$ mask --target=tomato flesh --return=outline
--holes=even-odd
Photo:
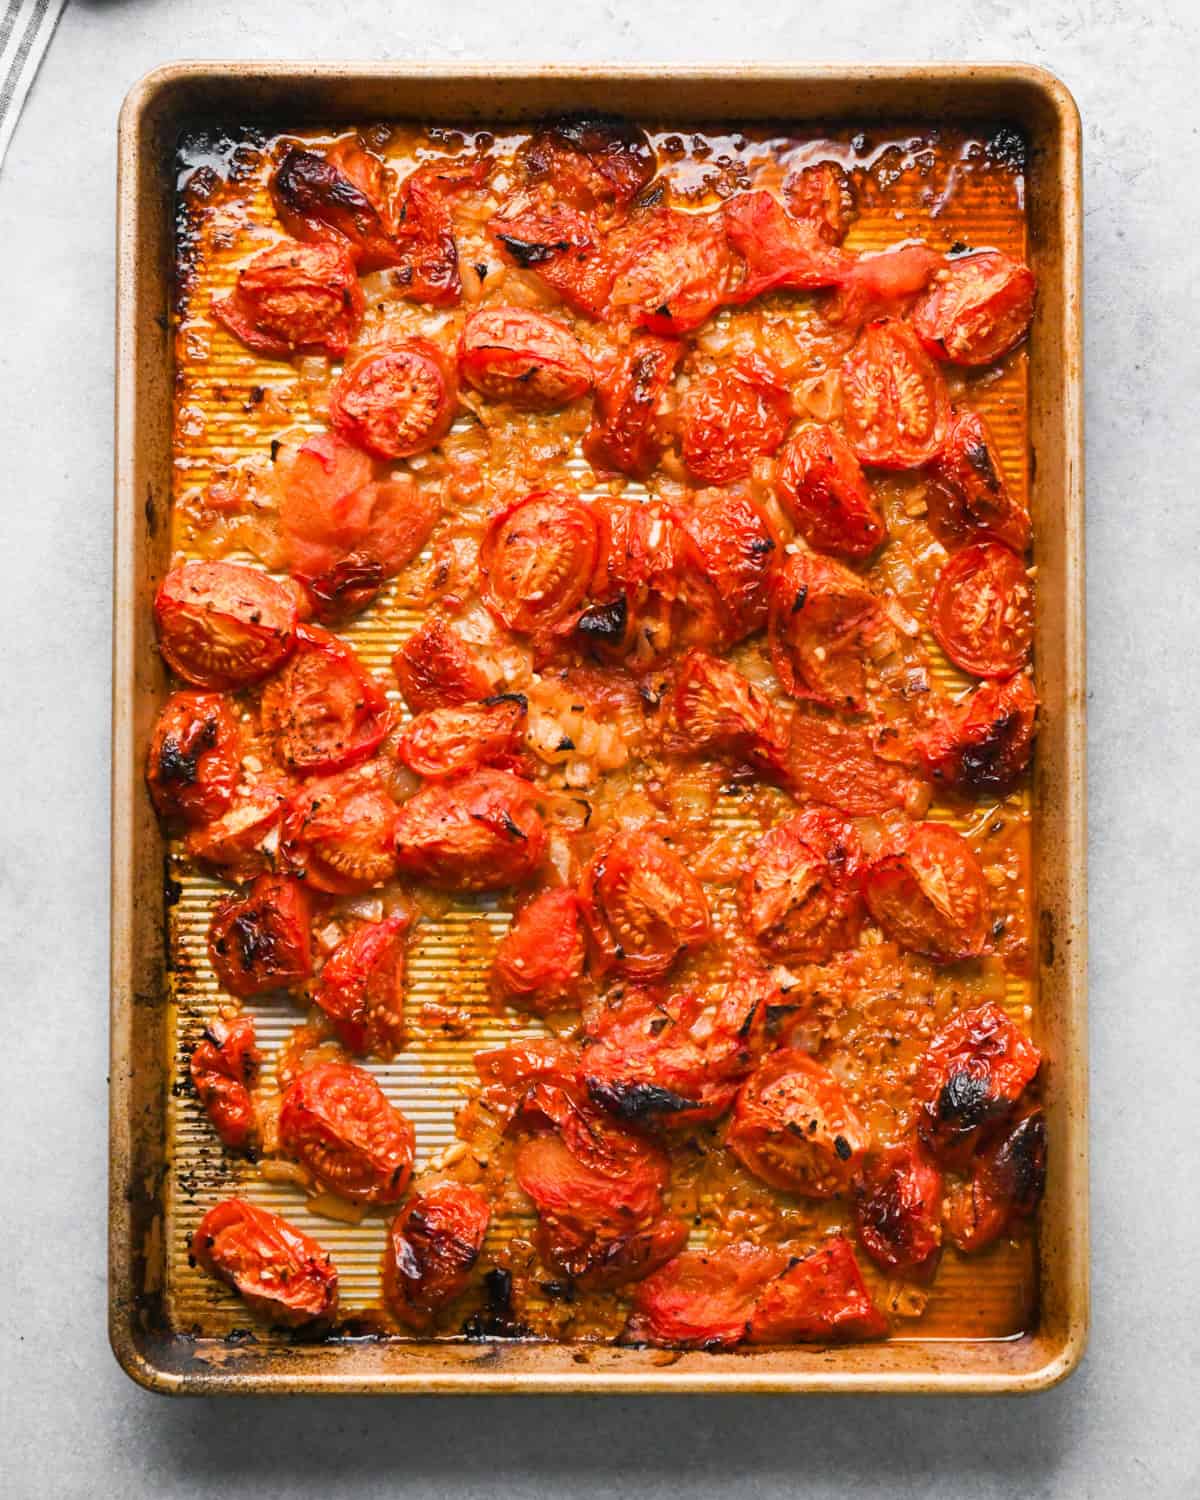
[[[390,724],[390,711],[385,692],[348,645],[316,626],[302,625],[297,628],[295,648],[283,670],[265,687],[261,702],[262,726],[274,740],[281,763],[290,770],[302,774],[344,769],[370,757],[382,742]]]
[[[493,614],[510,629],[525,634],[555,633],[572,628],[585,599],[599,554],[601,527],[590,508],[572,495],[552,491],[533,493],[496,514],[489,525],[480,553],[481,595]]]
[[[671,702],[673,723],[682,747],[691,752],[707,751],[776,780],[786,773],[788,754],[788,725],[771,700],[725,660],[695,648],[686,654],[677,671]]]
[[[586,946],[576,892],[560,886],[540,893],[522,907],[498,947],[491,970],[493,984],[498,993],[522,1009],[546,1015],[575,1001],[586,964]]]
[[[634,338],[597,380],[594,418],[584,438],[584,453],[593,468],[616,471],[640,480],[650,476],[667,444],[661,421],[663,402],[684,349],[678,341],[643,335]]]
[[[454,417],[456,393],[454,369],[436,345],[423,338],[371,346],[356,356],[332,388],[329,398],[329,421],[335,430],[382,461],[405,458],[434,448],[448,432]]]
[[[887,537],[886,526],[856,457],[836,428],[809,424],[791,436],[780,457],[775,490],[788,517],[813,549],[861,559],[873,553]]]
[[[1033,590],[1022,559],[1011,549],[997,542],[981,542],[954,555],[944,566],[933,589],[930,604],[931,629],[953,664],[979,677],[1002,678],[1016,674],[1028,661],[1032,650],[1034,623]]]
[[[742,303],[772,290],[810,290],[839,285],[853,264],[852,258],[831,244],[818,223],[810,219],[793,219],[773,195],[763,190],[735,195],[723,205],[723,224],[729,243],[745,263],[744,277],[731,299]]]
[[[987,365],[1007,354],[1026,334],[1032,321],[1036,291],[1036,278],[1028,266],[998,251],[983,251],[953,259],[935,278],[932,286],[912,312],[912,325],[921,341],[937,358],[968,366]]]
[[[702,482],[719,485],[749,476],[755,458],[772,455],[783,440],[792,417],[791,394],[780,375],[757,357],[694,382],[686,393],[680,407],[682,457],[690,473]]]
[[[781,685],[794,697],[858,711],[865,707],[866,673],[862,652],[884,629],[884,620],[878,602],[866,583],[849,569],[819,554],[800,552],[789,556],[771,579],[768,623],[772,660]]]
[[[334,357],[344,356],[360,327],[365,301],[349,249],[338,245],[308,245],[286,240],[258,255],[240,273],[233,293],[211,305],[212,316],[253,352],[276,358],[287,358],[301,352],[321,350]]]
[[[203,1270],[233,1287],[252,1311],[278,1325],[293,1327],[334,1318],[338,1305],[338,1276],[330,1257],[319,1244],[272,1212],[235,1198],[214,1205],[203,1217],[192,1237],[191,1256]]]
[[[836,1342],[884,1337],[888,1330],[887,1320],[871,1299],[849,1241],[839,1234],[830,1236],[823,1244],[796,1262],[766,1288],[758,1300],[750,1326],[749,1338],[755,1343]]]
[[[711,921],[704,889],[660,836],[643,832],[618,832],[593,859],[584,872],[579,891],[584,919],[599,968],[646,979],[665,973],[683,953],[704,946],[711,937]]]
[[[255,1133],[256,1119],[251,1091],[261,1060],[256,1044],[255,1027],[252,1016],[240,1016],[231,1021],[216,1016],[209,1024],[192,1052],[189,1062],[189,1072],[195,1092],[223,1145],[234,1151],[245,1149]]]
[[[679,336],[697,328],[726,301],[741,277],[740,266],[728,243],[721,212],[687,213],[665,207],[635,223],[621,236],[609,306],[618,316],[661,336]]]
[[[968,698],[947,708],[930,727],[914,741],[914,750],[933,781],[967,797],[996,797],[1008,794],[1028,766],[1036,733],[1039,701],[1031,679],[1022,672],[1004,682],[982,682]]]
[[[459,370],[466,383],[491,400],[505,402],[519,409],[548,411],[563,407],[592,389],[593,372],[584,352],[567,325],[549,316],[514,307],[491,307],[472,314],[464,326],[459,345]]]
[[[189,858],[236,884],[244,883],[274,867],[273,849],[277,844],[288,793],[281,784],[265,780],[237,795],[223,815],[189,830],[185,846]]]
[[[492,682],[471,656],[464,641],[442,618],[436,616],[425,622],[393,656],[392,666],[405,701],[414,714],[428,710],[477,702],[491,696]]]
[[[794,794],[831,806],[852,817],[869,816],[905,806],[919,784],[898,767],[881,759],[876,753],[869,732],[861,726],[810,713],[798,713],[792,718],[787,766],[787,783]]]
[[[488,765],[512,770],[517,763],[527,716],[527,700],[521,695],[513,694],[487,699],[483,703],[431,709],[419,714],[405,726],[395,746],[397,757],[415,773],[427,779],[441,779]]]
[[[625,1337],[629,1342],[649,1344],[653,1347],[715,1350],[733,1347],[746,1337],[757,1300],[767,1285],[785,1269],[788,1257],[780,1250],[738,1241],[715,1251],[684,1251],[637,1286]]]
[[[393,876],[396,866],[396,839],[399,811],[369,766],[309,781],[292,799],[284,818],[282,848],[285,861],[315,889],[333,894],[353,894],[381,885]]]
[[[340,943],[323,966],[313,999],[332,1022],[339,1041],[353,1053],[377,1053],[386,1059],[397,1053],[405,1039],[404,1005],[405,985],[405,934],[409,924],[405,916],[394,915],[373,923],[364,923]]]
[[[590,217],[557,202],[544,208],[534,206],[512,215],[493,219],[487,227],[508,261],[522,268],[532,270],[572,308],[598,318],[608,301],[614,272],[601,235]]]
[[[1018,553],[1024,553],[1032,539],[1029,513],[1011,495],[989,430],[980,414],[964,408],[954,412],[945,444],[931,467],[931,482],[927,491],[929,524],[939,540],[952,550],[985,537],[1004,543]]]
[[[217,690],[237,688],[258,681],[280,666],[292,649],[297,619],[295,596],[264,573],[247,566],[222,562],[190,562],[171,570],[160,584],[154,604],[160,651],[172,671],[195,686]]]
[[[352,253],[360,272],[365,273],[399,264],[404,255],[394,239],[385,197],[383,164],[351,139],[339,143],[324,154],[294,146],[285,153],[271,181],[271,195],[278,217],[289,233],[306,242],[344,246]]]
[[[949,423],[949,397],[943,378],[906,323],[893,318],[868,324],[842,365],[841,383],[846,433],[853,453],[864,464],[887,469],[916,469],[931,461],[944,445]]]
[[[371,1075],[361,1068],[348,1064],[322,1063],[302,1073],[285,1092],[280,1112],[279,1129],[282,1150],[302,1164],[322,1187],[353,1202],[373,1204],[395,1203],[402,1198],[411,1174],[415,1142],[413,1127],[406,1117],[389,1102]]]
[[[759,505],[742,490],[701,490],[682,519],[699,555],[699,565],[720,600],[727,628],[726,637],[730,644],[765,627],[768,610],[768,578],[778,542]]]
[[[497,889],[522,884],[538,870],[546,851],[547,835],[531,784],[508,772],[485,767],[456,778],[424,787],[402,806],[397,817],[395,836],[397,866],[401,873],[444,889],[474,891]]]
[[[894,839],[892,847],[873,863],[866,875],[866,902],[873,918],[895,942],[942,963],[977,957],[988,950],[991,920],[987,884],[977,858],[964,838],[945,824],[927,822],[910,825]]]
[[[783,185],[783,193],[788,209],[794,218],[814,222],[820,235],[831,244],[841,244],[856,216],[856,203],[852,185],[845,169],[835,162],[825,161],[811,164],[788,176]]]
[[[854,826],[824,809],[809,808],[773,827],[759,843],[738,887],[743,924],[761,949],[775,958],[818,963],[857,942],[863,915],[861,888],[864,854]]]

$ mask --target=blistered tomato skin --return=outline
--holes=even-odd
[[[326,961],[312,999],[331,1020],[339,1041],[353,1053],[376,1053],[386,1059],[392,1057],[404,1043],[406,1033],[404,1009],[406,956],[405,936],[409,923],[408,918],[395,914],[378,922],[364,923],[343,940]]]
[[[242,564],[219,562],[189,562],[170,571],[160,584],[154,605],[160,651],[169,666],[179,677],[196,686],[220,691],[241,687],[262,679],[281,665],[292,649],[297,621],[295,595],[264,573]]]
[[[332,1320],[338,1309],[338,1276],[331,1259],[320,1245],[276,1214],[238,1199],[229,1199],[214,1206],[203,1217],[191,1239],[191,1259],[208,1274],[232,1286],[250,1310],[274,1325],[293,1327]]]
[[[547,836],[532,784],[508,772],[486,768],[424,787],[403,805],[397,818],[395,832],[396,864],[401,873],[444,889],[470,891],[495,890],[522,884],[537,872],[545,853]]]
[[[395,874],[398,808],[368,765],[349,772],[310,780],[293,797],[284,816],[281,854],[288,867],[312,888],[329,894],[342,895],[365,891],[383,884]]]
[[[836,1342],[882,1338],[888,1331],[887,1319],[870,1297],[849,1240],[840,1234],[829,1237],[822,1245],[794,1263],[765,1289],[755,1308],[748,1333],[753,1343]]]
[[[964,408],[954,412],[946,441],[932,465],[927,496],[930,527],[941,542],[952,550],[985,538],[1001,542],[1023,554],[1030,544],[1032,530],[1030,516],[1009,491],[996,445],[984,420],[977,412]]]
[[[885,524],[856,457],[836,428],[813,423],[795,432],[780,454],[776,489],[782,506],[797,529],[814,549],[853,558],[869,557],[887,537]]]
[[[788,557],[772,576],[769,593],[768,630],[773,663],[781,684],[793,697],[812,700],[836,708],[860,711],[865,705],[867,675],[863,652],[886,626],[879,604],[865,580],[840,564],[817,553],[798,552]]]
[[[948,707],[914,742],[914,751],[934,782],[967,798],[1002,796],[1010,792],[1029,765],[1036,733],[1039,704],[1034,684],[1026,674],[1021,672],[1004,682],[982,682],[970,696]]]
[[[522,907],[498,947],[491,970],[494,990],[514,1005],[537,1014],[546,1014],[569,1005],[577,996],[586,965],[586,945],[577,896],[572,889],[561,887],[543,891]]]
[[[885,1272],[925,1281],[934,1273],[941,1245],[943,1180],[941,1173],[916,1142],[892,1149],[870,1159],[853,1183],[853,1211],[859,1241],[870,1258]]]
[[[261,1057],[256,1046],[255,1027],[252,1016],[239,1016],[232,1020],[216,1017],[206,1028],[189,1059],[189,1072],[195,1092],[223,1145],[234,1151],[245,1149],[251,1142],[256,1130],[256,1118],[251,1089],[256,1080]]]
[[[177,817],[191,824],[201,824],[221,816],[233,801],[238,779],[241,745],[239,728],[231,712],[219,694],[181,692],[173,694],[162,710],[152,738],[147,765],[147,780],[156,809],[164,818]]]
[[[633,1308],[624,1336],[626,1342],[664,1348],[719,1350],[732,1347],[747,1337],[756,1302],[770,1281],[785,1270],[788,1256],[778,1250],[746,1243],[736,1243],[714,1251],[685,1251],[639,1284],[634,1293]]]
[[[294,146],[285,153],[271,181],[271,195],[277,213],[285,228],[299,240],[344,246],[353,257],[361,274],[399,264],[404,255],[394,239],[387,206],[383,164],[351,139],[341,141],[323,154]]]
[[[481,703],[428,709],[412,718],[405,726],[394,746],[397,758],[411,770],[426,779],[441,779],[488,765],[511,770],[519,763],[522,738],[528,716],[527,700],[517,693],[490,698]]]
[[[383,1283],[387,1305],[400,1322],[417,1333],[430,1330],[438,1311],[464,1292],[480,1253],[492,1214],[487,1200],[471,1187],[457,1182],[436,1183],[414,1195],[391,1225],[384,1260]]]
[[[995,250],[956,257],[936,276],[931,287],[912,312],[912,324],[920,340],[936,358],[968,366],[986,365],[1002,357],[1024,338],[1032,321],[1037,281],[1029,267]]]
[[[229,897],[215,908],[208,936],[209,955],[219,980],[230,993],[243,997],[297,986],[311,975],[312,965],[309,928],[311,907],[304,887],[294,879],[266,874],[259,876],[245,897]]]
[[[738,889],[743,924],[765,954],[784,961],[820,962],[857,942],[863,917],[861,888],[864,854],[854,825],[820,808],[810,808],[774,826],[759,843]]]

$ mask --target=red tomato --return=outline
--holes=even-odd
[[[615,276],[609,308],[639,326],[665,336],[678,336],[699,327],[729,296],[739,283],[740,267],[728,244],[721,212],[687,213],[666,207],[635,219],[617,236]]]
[[[320,1186],[351,1201],[373,1204],[395,1203],[403,1196],[411,1174],[415,1143],[414,1129],[408,1119],[389,1102],[370,1073],[354,1065],[323,1062],[301,1074],[284,1093],[279,1120],[280,1145],[284,1152],[305,1166]]]
[[[968,697],[946,709],[929,729],[914,741],[914,749],[933,780],[967,797],[1006,795],[1028,766],[1036,733],[1038,698],[1031,679],[1022,673],[1002,683],[983,682]]]
[[[357,495],[372,480],[372,461],[357,447],[331,431],[309,437],[295,452],[281,454],[278,461],[282,492],[279,510],[280,531],[286,549],[288,567],[303,575],[321,574],[351,553],[360,538]]]
[[[173,672],[196,686],[218,690],[234,689],[255,682],[278,668],[292,649],[297,618],[295,598],[286,588],[255,568],[224,562],[190,562],[174,568],[162,579],[154,603],[160,651]]]
[[[597,381],[593,422],[584,437],[584,453],[592,467],[603,471],[611,469],[637,479],[646,479],[656,466],[667,444],[660,420],[665,399],[684,347],[677,341],[642,334],[631,341]]]
[[[744,872],[738,892],[743,923],[762,951],[783,961],[820,962],[857,942],[863,915],[861,884],[864,857],[862,847],[853,825],[824,809],[812,807],[775,825],[758,843],[752,862]]]
[[[878,601],[864,580],[840,564],[816,553],[800,552],[787,557],[771,578],[768,623],[772,662],[782,687],[794,697],[858,711],[865,707],[866,675],[863,651],[886,626]]]
[[[487,698],[492,692],[492,683],[481,667],[473,661],[468,646],[442,619],[436,617],[426,621],[393,656],[392,665],[406,703],[414,714],[427,710],[476,702]]]
[[[232,1151],[247,1147],[256,1127],[255,1111],[250,1089],[255,1080],[261,1060],[256,1044],[254,1019],[249,1016],[240,1016],[230,1022],[218,1017],[210,1022],[191,1054],[189,1072],[197,1096],[223,1144]]]
[[[446,782],[435,783],[422,788],[401,807],[396,826],[397,865],[401,873],[445,889],[468,891],[492,890],[522,884],[537,871],[546,853],[547,835],[531,784],[508,772],[484,768]]]
[[[575,1001],[586,964],[586,947],[576,892],[562,886],[541,892],[523,906],[498,946],[491,970],[493,983],[500,995],[522,1009],[546,1015]]]
[[[1025,336],[1032,321],[1037,281],[1030,267],[996,250],[986,250],[954,259],[935,277],[933,285],[913,310],[912,324],[920,340],[937,358],[971,366],[991,363],[1010,351]]]
[[[722,484],[749,476],[755,457],[773,454],[783,440],[793,415],[791,395],[782,377],[763,360],[752,356],[736,367],[724,369],[694,382],[686,391],[680,407],[682,457],[691,475],[705,483]]]
[[[942,1240],[941,1217],[943,1184],[941,1172],[927,1159],[917,1144],[899,1146],[870,1159],[853,1184],[854,1219],[859,1240],[870,1258],[885,1272],[924,1279],[933,1274]]]
[[[700,566],[716,590],[728,619],[731,643],[764,627],[768,612],[767,587],[770,568],[777,541],[757,504],[743,491],[714,489],[699,492],[682,520],[700,555]]]
[[[834,1076],[804,1052],[784,1049],[767,1057],[738,1093],[726,1144],[747,1169],[773,1187],[811,1198],[828,1198],[846,1190],[870,1142],[867,1128],[845,1096]]]
[[[1022,559],[1007,546],[985,541],[953,555],[943,568],[931,594],[930,619],[932,631],[949,658],[959,667],[979,677],[1010,677],[1027,663],[1032,649],[1034,622],[1033,590]]]
[[[407,917],[395,915],[378,922],[362,924],[340,943],[323,967],[314,995],[315,1003],[331,1018],[338,1040],[353,1053],[375,1053],[389,1060],[402,1046],[405,1038],[404,1009]]]
[[[211,305],[211,315],[254,353],[284,359],[302,351],[320,349],[335,357],[343,356],[359,330],[364,308],[364,298],[349,250],[338,245],[306,245],[287,240],[259,254],[240,272],[234,291]]]
[[[945,443],[949,419],[949,398],[943,377],[922,348],[907,323],[892,319],[867,324],[841,367],[841,382],[845,426],[851,448],[862,463],[889,469],[916,469],[933,459]]]
[[[807,290],[839,285],[853,263],[850,257],[830,243],[815,220],[794,220],[772,194],[763,190],[739,194],[726,201],[722,211],[727,240],[744,261],[746,274],[731,299],[742,303],[770,291],[785,289]]]
[[[1037,1107],[979,1148],[969,1181],[952,1193],[947,1210],[948,1235],[957,1248],[967,1254],[983,1249],[1035,1213],[1044,1189],[1046,1170],[1046,1135],[1044,1114]]]
[[[944,963],[975,957],[987,951],[991,921],[987,884],[976,856],[964,838],[945,824],[927,822],[910,825],[897,835],[890,849],[873,863],[866,876],[865,894],[872,917],[899,946]]]
[[[736,1242],[714,1251],[684,1251],[639,1284],[634,1294],[632,1311],[623,1340],[656,1347],[715,1350],[731,1348],[746,1337],[757,1300],[766,1285],[786,1269],[788,1258],[783,1251],[746,1242]]]
[[[354,357],[329,393],[329,421],[335,430],[379,459],[390,460],[409,457],[433,448],[447,433],[455,415],[456,383],[454,368],[437,346],[423,338],[374,345]]]
[[[826,315],[828,322],[857,328],[875,319],[899,317],[915,296],[924,289],[930,278],[943,264],[943,257],[924,244],[914,243],[894,246],[879,253],[860,256],[854,259]]]
[[[299,985],[311,975],[310,907],[306,891],[298,881],[265,873],[257,877],[247,895],[226,897],[214,910],[208,933],[208,954],[220,983],[232,994],[243,997]]]
[[[338,1275],[330,1257],[319,1244],[272,1212],[238,1199],[229,1199],[208,1210],[191,1238],[191,1258],[205,1271],[232,1286],[254,1312],[279,1325],[293,1327],[334,1318],[338,1305]]]
[[[271,782],[263,782],[238,795],[223,815],[189,831],[185,844],[187,856],[233,883],[241,884],[274,867],[273,850],[277,845],[288,794],[281,785]]]
[[[147,765],[147,781],[156,808],[162,817],[179,817],[190,823],[203,823],[220,816],[231,806],[240,774],[241,741],[237,723],[222,697],[215,694],[179,692],[171,695],[161,712],[152,738]]]
[[[684,749],[714,753],[773,779],[786,774],[788,755],[788,724],[771,700],[725,660],[695,648],[685,655],[676,675],[671,704],[673,724]]]
[[[806,166],[788,176],[783,185],[783,192],[789,211],[795,219],[812,221],[823,238],[831,244],[841,244],[857,214],[853,188],[846,170],[833,161],[823,161]]]
[[[349,646],[319,627],[302,625],[296,630],[296,647],[282,671],[264,689],[261,702],[261,719],[264,730],[272,737],[279,758],[287,769],[303,774],[344,769],[370,757],[380,745],[389,727],[390,711],[385,692]]]
[[[518,307],[489,307],[471,314],[464,325],[459,345],[459,366],[462,379],[491,400],[507,402],[520,409],[545,411],[559,409],[589,391],[593,383],[593,374],[586,355],[566,324],[548,316]]]
[[[836,428],[813,423],[792,434],[779,459],[775,491],[786,514],[811,547],[823,552],[831,552],[854,558],[868,557],[888,537],[884,519],[854,453]]]
[[[876,756],[869,731],[857,725],[845,724],[833,718],[798,712],[792,719],[787,782],[795,795],[827,804],[851,816],[869,816],[904,806],[918,784],[897,767]]]
[[[956,1014],[936,1033],[918,1067],[913,1096],[918,1108],[918,1126],[923,1143],[944,1166],[961,1168],[970,1158],[984,1133],[1009,1117],[1041,1066],[1041,1052],[996,1003],[988,1003]]]
[[[583,914],[600,972],[615,969],[628,977],[651,978],[665,973],[683,953],[706,945],[712,933],[708,904],[702,886],[660,836],[642,831],[621,831],[612,836],[584,870],[579,891]]]
[[[927,490],[929,525],[939,540],[952,550],[984,536],[1004,543],[1020,554],[1025,552],[1031,540],[1030,514],[1010,494],[988,428],[979,414],[965,408],[955,410],[944,447],[931,466],[931,481]]]
[[[390,1226],[383,1267],[384,1294],[389,1308],[405,1326],[422,1333],[432,1328],[436,1312],[459,1296],[465,1289],[482,1247],[491,1218],[490,1206],[478,1191],[464,1184],[448,1181],[436,1183],[415,1195]]]
[[[533,271],[571,307],[597,318],[607,303],[614,275],[600,232],[589,217],[558,202],[542,207],[534,206],[492,220],[487,227],[510,263]]]
[[[619,206],[629,203],[652,181],[658,163],[648,137],[640,127],[620,117],[596,114],[565,117],[542,126],[516,154],[531,181],[545,181],[565,200],[588,208],[594,205]]]
[[[427,710],[405,725],[395,746],[396,756],[415,773],[431,780],[490,765],[512,770],[517,761],[527,717],[527,700],[521,694],[509,694],[472,704]]]
[[[353,894],[381,885],[394,876],[396,865],[396,845],[399,811],[369,767],[309,781],[292,799],[285,815],[282,848],[287,863],[315,889],[335,894]]]
[[[481,597],[495,616],[509,628],[523,634],[552,634],[571,629],[584,603],[599,555],[601,528],[591,509],[571,494],[542,490],[513,503],[492,517],[480,550]]]
[[[559,1095],[578,1097],[578,1054],[573,1046],[550,1037],[544,1037],[524,1038],[476,1053],[473,1061],[483,1086],[481,1098],[507,1129],[520,1115],[532,1114],[541,1124],[549,1117],[552,1124],[561,1117],[557,1111],[553,1119],[535,1105],[543,1085]]]
[[[397,188],[392,213],[397,240],[403,251],[403,261],[390,275],[391,284],[409,300],[441,306],[459,302],[462,288],[453,225],[446,199],[456,192],[480,188],[487,179],[492,164],[486,156],[450,161],[431,161],[415,169]]]
[[[363,273],[401,264],[403,253],[394,240],[387,206],[383,164],[351,138],[338,143],[323,154],[298,147],[289,147],[271,181],[271,196],[282,226],[299,240],[347,247]]]
[[[866,1287],[850,1243],[838,1233],[792,1265],[763,1291],[755,1308],[748,1333],[754,1343],[835,1342],[883,1337],[888,1331],[887,1320],[874,1303]]]
[[[361,554],[350,554],[319,575],[304,579],[314,618],[328,624],[341,623],[370,606],[378,596],[385,581],[384,567],[376,560]]]

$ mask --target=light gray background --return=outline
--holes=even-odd
[[[17,1497],[188,1495],[670,1496],[878,1495],[1171,1497],[1200,1494],[1197,1356],[1200,1208],[1197,1184],[1196,805],[1200,414],[1196,302],[1200,21],[1187,0],[1039,0],[833,0],[821,5],[774,0],[641,0],[641,4],[286,0],[70,0],[0,177],[0,668],[5,679],[0,757],[0,968],[5,1022],[0,1053],[0,1492]],[[1094,1334],[1084,1368],[1056,1392],[1021,1402],[737,1399],[179,1403],[141,1393],[114,1365],[104,1335],[110,529],[114,154],[116,113],[129,84],[155,64],[185,57],[292,57],[640,62],[1021,59],[1051,66],[1076,93],[1086,136],[1094,1228]]]

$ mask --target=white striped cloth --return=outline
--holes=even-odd
[[[44,53],[51,39],[65,0],[0,0],[0,165],[4,158],[26,97]]]

